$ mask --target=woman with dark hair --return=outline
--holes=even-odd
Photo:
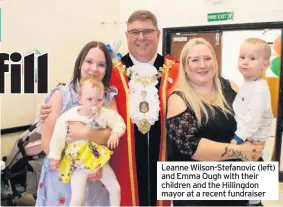
[[[93,75],[97,76],[103,83],[105,87],[106,98],[105,101],[105,106],[114,110],[117,111],[115,100],[113,98],[117,93],[117,89],[108,85],[111,77],[112,69],[112,59],[104,43],[93,41],[85,45],[79,54],[75,63],[72,81],[68,85],[64,86],[61,85],[51,90],[50,95],[45,99],[45,103],[51,104],[51,111],[48,117],[46,118],[42,127],[42,146],[45,153],[48,154],[50,147],[50,142],[54,129],[56,121],[61,114],[73,107],[78,105],[77,95],[80,87],[79,83],[81,79]],[[43,165],[41,176],[39,183],[36,206],[50,206],[69,205],[71,194],[71,189],[70,184],[64,184],[58,180],[59,177],[58,172],[55,172],[50,169],[50,159],[46,158]],[[111,131],[109,128],[105,129],[92,129],[88,127],[83,127],[81,123],[68,123],[68,135],[73,135],[69,137],[76,137],[76,140],[81,139],[87,139],[103,145],[109,138]],[[85,193],[85,201],[84,205],[107,205],[107,199],[93,199],[93,194],[99,194],[100,192],[95,192],[101,189],[101,182],[88,182],[88,183]],[[101,193],[106,195],[97,196],[94,198],[103,197],[107,197],[107,192],[102,190]],[[96,180],[94,175],[89,175],[88,180]]]

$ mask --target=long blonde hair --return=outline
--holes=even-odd
[[[231,108],[227,103],[223,95],[221,83],[218,77],[218,65],[215,53],[210,43],[205,40],[206,39],[200,38],[195,38],[188,41],[181,51],[180,64],[179,83],[177,89],[183,92],[187,101],[194,112],[197,118],[198,126],[202,125],[203,113],[205,116],[205,123],[207,123],[209,119],[209,114],[207,109],[204,103],[195,91],[192,86],[187,76],[185,71],[188,59],[188,55],[190,51],[194,46],[202,44],[208,47],[212,54],[215,63],[214,68],[216,72],[213,78],[213,83],[215,87],[216,91],[216,106],[223,111],[225,115],[229,114],[233,114]],[[214,117],[215,112],[214,108],[210,104],[206,104],[211,112]]]

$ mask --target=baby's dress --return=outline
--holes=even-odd
[[[69,206],[70,201],[72,193],[70,183],[65,184],[58,179],[59,173],[53,171],[50,167],[50,159],[46,157],[44,160],[43,167],[41,173],[39,182],[38,187],[37,197],[35,206]],[[100,180],[94,182],[88,182],[86,187],[85,194],[85,201],[83,206],[109,206],[109,195],[107,190],[102,184]],[[63,101],[61,114],[74,107],[79,105],[77,98],[79,88],[74,89],[73,85],[68,85],[66,86],[61,86],[54,88],[45,100],[45,103],[47,103],[55,91],[60,90],[62,94]],[[118,91],[115,87],[111,87],[106,90],[107,92],[105,104],[106,107],[113,99],[117,95]]]
[[[95,171],[106,164],[109,160],[111,155],[112,155],[112,151],[107,148],[106,146],[98,144],[92,141],[80,140],[82,141],[77,141],[66,145],[62,153],[62,157],[59,168],[59,180],[65,183],[69,183],[73,172],[78,169],[84,169],[92,171]],[[93,128],[103,128],[97,122],[91,121],[88,125]]]

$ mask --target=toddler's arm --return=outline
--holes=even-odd
[[[48,157],[55,160],[60,160],[62,151],[64,149],[66,141],[67,131],[67,126],[66,121],[63,116],[60,116],[57,120],[55,126],[52,136],[50,144],[50,151]]]
[[[107,143],[108,147],[112,149],[116,148],[118,146],[120,137],[125,133],[126,127],[126,126],[122,117],[116,112],[112,110],[104,110],[107,112],[103,115],[105,116],[106,123],[107,121],[106,125],[112,129],[111,134]]]

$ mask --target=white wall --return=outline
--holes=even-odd
[[[54,87],[59,82],[69,82],[71,77],[75,60],[83,45],[89,41],[96,40],[102,41],[106,43],[110,43],[117,37],[116,32],[120,28],[120,24],[107,24],[109,22],[119,21],[119,1],[104,0],[102,4],[100,0],[85,0],[81,1],[77,0],[8,0],[2,2],[2,52],[10,52],[18,51],[24,54],[34,48],[38,49],[43,53],[49,53],[49,88]],[[41,101],[44,95],[11,95],[7,94],[2,96],[2,123],[1,128],[6,128],[30,124],[34,121],[34,117],[37,104]],[[9,73],[6,78],[8,86],[10,83]],[[102,25],[101,22],[107,22]]]
[[[128,17],[134,10],[141,9],[146,9],[152,11],[157,16],[160,28],[173,27],[196,26],[200,25],[223,24],[248,23],[249,22],[260,22],[283,21],[283,0],[209,0],[178,0],[174,1],[170,0],[129,0],[121,0],[120,6],[121,10],[120,15],[121,21],[126,21]],[[221,12],[225,12],[228,11],[234,11],[234,20],[228,21],[209,23],[207,21],[207,13]],[[162,45],[160,41],[159,52],[161,53],[162,49]],[[122,29],[125,29],[124,24]],[[214,2],[221,2],[215,4]],[[126,49],[126,46],[122,47]]]
[[[280,30],[274,30],[263,34],[264,30],[250,31],[246,30],[248,31],[228,31],[223,32],[222,41],[222,75],[223,77],[233,81],[234,82],[239,86],[243,83],[243,78],[241,74],[238,70],[238,59],[240,47],[244,40],[251,37],[259,38],[264,40],[267,42],[274,42],[275,39],[279,36],[280,36],[281,32]],[[275,76],[269,68],[266,73],[267,76]],[[276,55],[274,51],[272,45],[271,47],[273,51],[272,55]]]
[[[18,51],[24,53],[34,48],[39,49],[42,53],[49,52],[49,87],[52,88],[59,82],[70,80],[71,74],[76,56],[83,45],[90,40],[100,40],[106,43],[111,43],[115,40],[122,38],[124,41],[121,52],[126,54],[127,50],[124,33],[125,31],[125,23],[128,17],[134,10],[141,9],[151,10],[157,16],[160,28],[169,27],[219,24],[255,22],[283,21],[283,0],[277,0],[262,1],[256,0],[216,0],[221,3],[213,4],[214,0],[178,0],[174,1],[170,0],[105,0],[102,2],[98,0],[7,0],[1,2],[3,20],[2,21],[2,52],[9,52]],[[29,124],[33,121],[36,107],[43,96],[37,96],[23,95],[19,96],[3,95],[1,107],[2,111],[2,119],[1,128],[5,128]],[[224,11],[234,11],[234,21],[207,23],[207,13]],[[160,41],[159,52],[161,53],[162,49],[162,45]],[[105,25],[100,23],[105,21]],[[16,106],[11,105],[16,102]]]

